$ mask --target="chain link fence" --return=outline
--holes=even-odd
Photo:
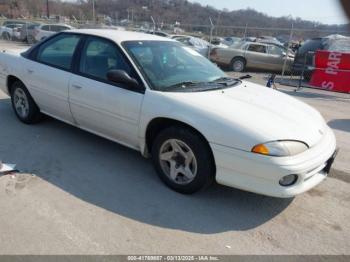
[[[273,76],[274,82],[284,85],[293,86],[297,88],[306,87],[312,87],[316,84],[313,80],[314,73],[324,69],[316,67],[315,60],[315,52],[319,49],[332,49],[331,45],[323,44],[324,39],[333,38],[342,43],[342,49],[332,48],[340,52],[350,52],[350,31],[334,31],[314,29],[303,29],[295,28],[292,24],[290,28],[268,27],[258,27],[227,25],[214,25],[210,17],[207,24],[181,24],[177,22],[173,24],[157,23],[151,16],[148,21],[138,22],[126,19],[120,21],[99,17],[94,21],[70,19],[56,17],[56,19],[33,19],[29,20],[9,19],[0,19],[1,28],[0,37],[5,40],[23,42],[33,44],[57,32],[73,28],[105,28],[119,30],[128,30],[160,34],[167,36],[177,35],[190,36],[210,42],[201,53],[209,58],[215,63],[229,71],[259,72],[266,75],[266,80]],[[332,90],[332,84],[326,83],[319,84],[318,88]],[[233,64],[238,54],[241,60],[241,65]],[[219,60],[220,53],[224,53],[225,59]],[[348,70],[341,69],[342,73],[349,74]]]

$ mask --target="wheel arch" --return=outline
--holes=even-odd
[[[154,140],[159,133],[160,132],[166,128],[174,126],[185,127],[198,134],[208,147],[214,166],[214,167],[216,171],[216,167],[214,155],[211,147],[210,146],[209,142],[206,138],[199,130],[188,124],[179,120],[163,117],[158,117],[153,119],[148,123],[145,134],[145,151],[144,155],[149,155],[152,150],[152,145]]]
[[[234,56],[231,60],[231,64],[236,60],[238,60],[239,59],[244,61],[246,66],[247,62],[247,61],[245,57],[241,55],[237,55],[239,56]]]
[[[13,83],[15,83],[17,81],[21,82],[28,92],[34,102],[36,106],[38,106],[33,97],[30,91],[25,84],[21,79],[14,75],[8,75],[7,80],[7,84],[6,82],[7,86],[6,85],[8,93],[11,97],[11,90]]]
[[[17,77],[13,75],[8,75],[7,77],[7,81],[6,85],[8,93],[9,94],[11,95],[11,89],[13,84],[17,81],[19,81],[25,86],[24,82],[22,81]]]

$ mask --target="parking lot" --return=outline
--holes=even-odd
[[[216,185],[203,192],[188,196],[171,191],[160,182],[150,160],[145,159],[137,152],[50,118],[34,126],[24,125],[16,119],[7,96],[0,92],[0,159],[6,163],[15,163],[24,174],[0,177],[0,254],[7,254],[296,254],[350,254],[350,117],[350,95],[303,88],[296,93],[292,87],[278,86],[279,91],[293,96],[317,108],[335,132],[340,151],[329,178],[314,189],[293,199],[276,199]],[[266,85],[266,74],[252,73],[253,78],[248,80]],[[23,49],[24,45],[0,42],[0,49]]]

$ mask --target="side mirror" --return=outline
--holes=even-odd
[[[133,78],[128,75],[128,73],[123,70],[110,70],[107,74],[107,79],[112,82],[115,83],[120,84],[124,84],[134,90],[138,89],[140,86],[136,79]]]
[[[287,53],[286,52],[282,52],[282,57],[286,57],[287,55]]]

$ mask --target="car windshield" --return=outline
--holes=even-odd
[[[128,41],[123,43],[124,47],[136,63],[144,75],[149,81],[153,88],[159,90],[169,90],[169,87],[191,83],[191,88],[201,88],[200,85],[194,85],[197,83],[214,83],[215,80],[222,79],[226,77],[225,73],[207,59],[189,47],[187,47],[178,42],[166,41]]]

